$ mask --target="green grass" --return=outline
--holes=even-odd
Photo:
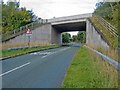
[[[112,34],[104,27],[100,24],[95,16],[93,17],[90,18],[90,19],[95,26],[95,27],[99,29],[100,33],[101,31],[104,36],[109,42],[112,47],[117,47],[118,45],[118,38],[116,37]]]
[[[96,56],[96,54],[92,52],[91,52],[87,49],[85,47],[81,47],[77,52],[68,70],[61,87],[64,88],[110,88],[117,87],[117,79],[118,73],[117,75],[117,70],[110,65],[99,57],[100,56]]]
[[[112,34],[104,27],[98,22],[97,17],[94,16],[90,18],[90,19],[95,26],[95,27],[99,29],[100,33],[101,31],[102,33],[106,39],[107,39],[110,44],[110,46],[109,50],[106,50],[99,47],[96,47],[96,48],[92,46],[92,48],[94,48],[99,51],[112,58],[116,60],[117,62],[118,60],[118,49],[117,51],[118,45],[118,38],[114,36],[112,35],[114,34]]]
[[[57,48],[59,46],[55,45],[50,45],[48,46],[40,46],[36,47],[26,48],[14,50],[8,50],[6,49],[2,50],[2,56],[1,54],[2,58],[13,57],[20,55],[26,54],[32,52],[43,50],[54,48]]]

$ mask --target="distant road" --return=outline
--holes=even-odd
[[[60,48],[53,49],[37,52],[33,53],[17,57],[8,59],[3,61],[2,62],[2,72],[4,73],[0,74],[0,77],[2,77],[3,83],[3,88],[56,88],[60,87],[61,84],[63,80],[67,69],[70,64],[71,61],[76,51],[79,47],[62,47]]]

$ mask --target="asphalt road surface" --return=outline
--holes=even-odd
[[[36,52],[21,56],[4,60],[3,62],[2,60],[2,74],[0,74],[0,77],[2,77],[2,88],[56,88],[60,87],[65,75],[67,69],[70,64],[71,61],[74,56],[74,55],[76,51],[79,47],[62,47],[60,48],[53,49],[37,52]]]

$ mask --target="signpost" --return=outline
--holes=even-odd
[[[25,32],[28,38],[28,47],[30,47],[30,38],[32,34],[32,31],[29,27],[26,32]]]

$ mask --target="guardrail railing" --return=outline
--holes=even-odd
[[[31,23],[24,26],[20,26],[22,27],[16,29],[12,31],[10,31],[4,34],[2,34],[2,42],[6,41],[15,37],[24,33],[25,33],[25,31],[29,28],[33,30],[41,25],[46,24],[47,23],[47,19],[39,19],[41,20],[37,20]]]
[[[118,33],[116,28],[114,27],[104,19],[102,17],[98,16],[94,16],[96,17],[97,17],[97,18],[101,25],[105,27],[108,31],[116,37],[118,37]]]

